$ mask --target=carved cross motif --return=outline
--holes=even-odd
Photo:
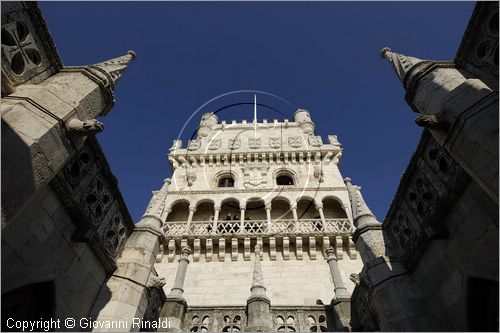
[[[221,139],[214,139],[212,140],[211,140],[208,146],[208,149],[211,150],[215,150],[220,148],[221,146]]]
[[[414,231],[411,227],[406,217],[402,215],[399,215],[397,220],[393,224],[392,229],[400,247],[405,251],[411,248],[412,244],[414,244],[416,236]]]
[[[107,224],[103,230],[101,236],[105,245],[107,245],[108,249],[111,253],[116,254],[121,247],[121,243],[122,244],[126,235],[126,229],[122,221],[120,214],[117,213]]]
[[[433,201],[437,199],[434,196],[430,185],[428,185],[428,182],[423,180],[422,178],[418,178],[413,188],[409,192],[409,200],[411,204],[415,207],[419,215],[423,216],[429,213],[429,211],[433,205]]]
[[[38,51],[33,37],[25,23],[21,21],[16,21],[4,25],[2,28],[2,50],[7,59],[10,64],[12,70],[15,74],[20,75],[27,71],[30,71],[37,68],[41,62],[41,57],[39,51]]]
[[[229,139],[229,143],[228,148],[232,150],[237,149],[239,149],[241,146],[241,139],[237,138],[238,139]]]
[[[111,195],[108,189],[104,180],[101,176],[96,176],[92,182],[89,188],[86,189],[81,198],[81,202],[84,208],[89,211],[89,217],[93,224],[99,224],[105,216],[110,205],[112,201]]]
[[[261,144],[261,138],[249,138],[249,147],[252,149],[256,149],[260,148]]]
[[[273,136],[269,138],[269,144],[271,148],[276,149],[280,148],[281,146],[281,142],[280,137],[275,137]]]
[[[189,141],[187,149],[191,151],[193,151],[199,149],[201,146],[201,141],[198,139],[194,139],[196,140],[191,140]]]
[[[316,136],[312,135],[308,137],[309,143],[312,146],[318,147],[322,145],[322,141],[321,136]]]
[[[288,142],[290,146],[294,148],[298,148],[302,146],[302,140],[300,136],[292,136],[288,138]]]

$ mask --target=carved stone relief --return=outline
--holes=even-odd
[[[310,135],[308,138],[310,146],[318,147],[322,145],[323,143],[321,137],[322,136],[318,136]]]
[[[201,146],[201,140],[197,139],[194,139],[189,141],[187,149],[191,151],[193,151],[199,149]]]
[[[238,139],[229,139],[228,149],[235,150],[240,148],[241,146],[241,139],[237,138]]]
[[[266,187],[268,180],[267,173],[270,165],[266,162],[253,162],[255,163],[250,163],[244,166],[242,169],[244,177],[244,181],[243,183],[246,188],[257,188]]]
[[[296,148],[300,148],[302,145],[302,140],[301,136],[291,136],[288,138],[288,142],[290,146],[291,147]]]
[[[249,138],[249,148],[253,149],[257,149],[261,147],[261,138]]]
[[[208,146],[208,149],[211,150],[216,150],[221,148],[221,139],[215,139],[211,140]]]
[[[269,146],[274,149],[277,149],[281,147],[281,139],[282,138],[273,136],[269,138]]]

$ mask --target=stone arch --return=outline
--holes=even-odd
[[[273,198],[271,202],[271,219],[275,220],[276,219],[293,219],[293,216],[291,208],[290,201],[288,198],[282,196],[278,196],[278,197]]]
[[[218,188],[221,187],[236,187],[238,181],[237,176],[235,172],[231,170],[225,170],[219,172],[214,176],[213,180],[214,186]],[[232,181],[232,186],[219,186],[221,181],[225,178],[232,178],[233,182]]]
[[[177,222],[182,221],[186,222],[188,218],[189,214],[189,212],[190,202],[184,199],[180,199],[173,202],[170,207],[170,212],[166,218],[166,222]]]
[[[221,201],[221,208],[219,216],[219,220],[228,220],[228,215],[232,221],[236,215],[238,218],[240,215],[240,201],[237,199],[233,197],[227,197]]]
[[[273,178],[274,184],[279,186],[296,185],[298,184],[298,179],[299,179],[295,171],[291,169],[287,168],[279,168],[273,172]],[[278,178],[281,177],[286,177],[284,176],[290,177],[292,183],[290,184],[281,184],[278,182]],[[285,181],[285,179],[282,180]]]
[[[341,200],[333,196],[327,196],[322,199],[323,209],[323,214],[324,212],[325,219],[338,218],[348,218],[347,214],[344,208]]]
[[[200,199],[196,204],[196,209],[193,215],[192,221],[209,221],[213,219],[215,213],[214,206],[214,201],[210,199]]]
[[[258,197],[254,197],[252,198],[251,198],[246,201],[245,220],[266,220],[266,214],[265,203],[263,199]]]
[[[318,210],[316,209],[316,205],[314,199],[310,197],[306,196],[302,196],[304,197],[300,197],[297,201],[297,215],[299,220],[302,219],[319,219],[320,217]]]

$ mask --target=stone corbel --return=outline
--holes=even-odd
[[[329,246],[330,248],[330,240],[328,236],[325,236],[326,237],[323,237],[322,252],[324,255],[326,260],[326,250]]]
[[[181,242],[181,252],[185,247],[189,247],[188,244],[188,240],[186,239],[182,239]]]
[[[162,260],[164,255],[164,245],[162,244],[160,244],[159,249],[159,251],[157,255],[156,256],[155,262],[157,263],[161,263]]]
[[[316,260],[316,241],[314,236],[310,236],[309,239],[309,256],[311,260]]]
[[[69,120],[66,124],[66,128],[67,128],[69,133],[78,135],[79,136],[86,136],[93,135],[100,132],[104,131],[104,124],[94,119],[85,120],[81,120],[77,118],[74,118]]]
[[[219,241],[219,253],[218,258],[219,256],[219,261],[222,261],[222,263],[225,259],[225,240],[224,238],[220,238]]]
[[[232,238],[231,241],[231,260],[233,261],[237,261],[238,257],[238,239],[236,238]]]
[[[297,236],[295,242],[296,240],[296,259],[298,260],[302,260],[303,258],[303,241],[301,236]]]
[[[173,262],[175,258],[176,254],[176,246],[175,239],[174,241],[173,239],[168,242],[168,262]]]
[[[198,262],[200,258],[200,250],[201,252],[200,240],[201,239],[197,238],[195,240],[194,238],[193,249],[193,260],[194,262]]]
[[[270,254],[270,260],[276,260],[276,241],[275,237],[271,237],[269,238]]]
[[[249,261],[251,256],[250,247],[250,238],[246,237],[245,239],[244,237],[244,259],[245,261]]]
[[[336,237],[335,235],[335,248],[336,256],[339,260],[343,259],[343,240],[341,236],[337,235]]]
[[[290,259],[289,246],[289,238],[290,237],[286,236],[284,237],[283,238],[283,258],[284,260],[288,260]]]
[[[207,262],[211,262],[212,261],[213,253],[213,244],[212,239],[208,238],[207,240],[206,238],[206,260]]]
[[[349,235],[348,238],[347,249],[347,253],[350,259],[354,259],[353,260],[357,258],[357,253],[356,248],[351,235]]]

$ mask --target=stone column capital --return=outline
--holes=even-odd
[[[196,210],[196,206],[191,206],[190,204],[189,209],[190,212],[195,212]]]
[[[221,205],[214,205],[214,210],[216,210],[220,211],[221,209]]]
[[[266,209],[270,210],[272,207],[272,203],[270,202],[265,204],[265,209]]]
[[[315,203],[316,209],[323,209],[323,203]]]
[[[325,254],[327,258],[327,261],[333,260],[338,261],[338,259],[335,253],[335,249],[331,246],[327,246],[325,250]]]
[[[187,258],[191,253],[192,252],[190,247],[188,246],[184,246],[183,248],[182,246],[181,253],[181,257],[185,257]]]

